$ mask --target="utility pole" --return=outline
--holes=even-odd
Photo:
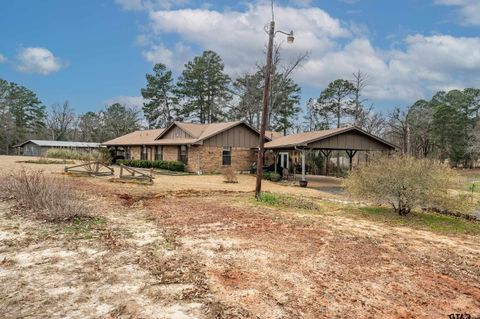
[[[269,92],[271,88],[271,77],[273,53],[273,43],[276,32],[287,35],[287,42],[292,44],[294,40],[293,31],[289,33],[279,30],[275,32],[274,5],[273,0],[271,0],[271,5],[272,15],[268,34],[269,36],[267,53],[266,64],[264,73],[265,73],[263,97],[263,108],[261,120],[259,142],[258,154],[256,172],[256,185],[255,196],[258,200],[261,196],[261,186],[263,174],[264,147],[265,141],[265,134],[269,112],[269,105],[271,96]]]
[[[260,130],[259,145],[257,162],[256,173],[256,188],[255,195],[257,199],[260,199],[261,193],[261,186],[263,174],[264,145],[265,141],[265,135],[266,125],[268,113],[269,99],[270,97],[269,93],[271,78],[271,71],[273,48],[273,43],[275,32],[275,22],[272,20],[270,23],[269,33],[269,37],[267,53],[266,65],[264,73],[265,73],[264,85],[263,100],[263,108],[261,120]]]

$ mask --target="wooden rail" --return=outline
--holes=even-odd
[[[96,161],[90,162],[78,165],[67,167],[64,168],[64,172],[68,174],[81,174],[93,176],[109,176],[114,174],[114,169],[103,163]],[[105,168],[106,170],[101,171]]]
[[[120,168],[120,174],[119,176],[120,180],[134,181],[148,183],[153,183],[154,176],[153,175],[153,169],[149,169],[149,174],[147,174],[136,169],[131,167],[126,166],[122,164],[119,164]]]

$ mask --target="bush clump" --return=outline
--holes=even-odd
[[[100,149],[89,152],[83,151],[85,152],[73,150],[57,148],[47,149],[45,156],[49,158],[68,159],[78,160],[85,161],[98,161],[103,163],[107,165],[111,164],[112,160],[112,157],[108,149]]]
[[[263,179],[268,180],[275,182],[276,182],[280,181],[281,177],[281,175],[277,173],[273,172],[264,172],[263,175]]]
[[[445,165],[426,159],[418,159],[408,156],[378,157],[371,162],[352,171],[347,178],[344,184],[348,191],[357,197],[364,198],[378,202],[390,204],[398,214],[403,216],[407,215],[415,208],[419,206],[426,207],[437,207],[442,208],[457,207],[461,200],[458,195],[454,195],[450,191],[459,181],[458,174]]]
[[[131,167],[144,168],[151,168],[168,170],[173,171],[183,172],[185,169],[185,165],[178,161],[172,161],[150,160],[117,160],[117,163],[120,164]]]
[[[2,197],[12,199],[19,205],[16,211],[23,215],[37,219],[44,220],[51,222],[66,222],[89,217],[88,212],[88,208],[85,203],[78,195],[73,184],[64,178],[49,176],[45,175],[42,171],[30,171],[22,170],[11,174],[0,176],[1,182],[0,193]]]
[[[224,178],[226,183],[238,183],[237,175],[233,168],[229,167],[223,170],[222,174]]]

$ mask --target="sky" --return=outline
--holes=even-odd
[[[204,50],[214,50],[223,58],[226,72],[233,78],[255,69],[256,64],[264,64],[267,38],[264,28],[271,20],[270,1],[120,0],[14,0],[0,0],[0,78],[23,85],[34,91],[46,106],[68,100],[77,112],[98,111],[108,103],[119,102],[135,107],[141,107],[140,89],[146,85],[145,74],[151,72],[154,63],[163,62],[178,76],[187,62]],[[278,30],[294,31],[296,41],[289,45],[282,34],[277,34],[275,41],[281,45],[282,59],[286,65],[307,51],[309,58],[292,76],[302,88],[302,105],[310,98],[316,98],[329,82],[339,78],[351,79],[353,73],[359,70],[369,75],[365,96],[378,112],[387,112],[396,106],[405,107],[422,98],[430,98],[436,91],[470,87],[480,87],[480,0],[275,0],[275,21]]]

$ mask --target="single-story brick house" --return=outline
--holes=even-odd
[[[17,155],[32,156],[45,156],[46,152],[50,149],[68,149],[83,152],[89,152],[96,149],[100,148],[100,143],[86,142],[59,141],[42,140],[29,140],[14,146],[17,150]]]
[[[175,122],[165,129],[142,130],[133,132],[101,144],[114,149],[118,158],[153,160],[176,160],[185,163],[187,171],[201,173],[221,172],[225,168],[230,167],[237,171],[249,169],[256,160],[259,137],[259,131],[243,121],[202,124]],[[271,141],[273,136],[277,137],[278,133],[266,133],[266,142]]]

